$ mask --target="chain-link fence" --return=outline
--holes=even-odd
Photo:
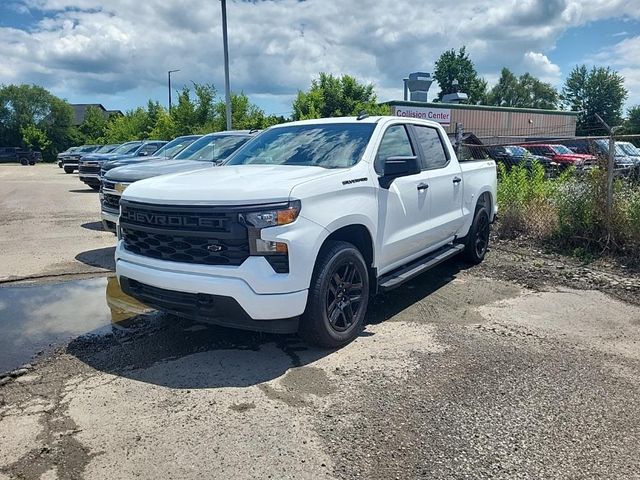
[[[533,132],[517,132],[510,136],[500,136],[484,131],[454,135],[459,158],[463,161],[493,159],[497,164],[499,181],[498,189],[499,221],[496,227],[498,234],[504,237],[526,236],[538,241],[551,243],[578,251],[591,252],[605,251],[628,256],[640,261],[640,148],[640,135],[629,135],[574,137],[547,135],[542,137]]]

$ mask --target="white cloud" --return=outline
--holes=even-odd
[[[551,62],[544,54],[537,52],[529,51],[524,54],[523,61],[523,66],[528,72],[544,81],[555,85],[559,83],[561,79],[561,71],[559,66]]]
[[[520,74],[527,70],[555,83],[560,75],[559,69],[545,55],[568,28],[601,18],[626,16],[638,18],[640,11],[625,0],[510,0],[499,2],[488,0],[459,0],[454,10],[449,0],[431,0],[428,4],[404,0],[361,0],[354,2],[335,0],[271,0],[256,2],[228,1],[229,33],[232,89],[285,104],[300,89],[307,88],[311,79],[320,71],[351,74],[375,84],[381,99],[398,98],[402,95],[402,78],[413,70],[431,71],[435,60],[443,50],[466,45],[480,73],[490,79],[505,65]],[[223,84],[221,33],[219,2],[195,0],[22,0],[18,5],[47,14],[45,19],[25,29],[0,28],[0,82],[30,82],[42,84],[61,96],[112,100],[111,107],[117,107],[126,92],[135,92],[141,103],[152,93],[163,88],[168,68],[181,68],[177,81],[212,82],[221,88]]]
[[[592,63],[609,66],[617,70],[624,78],[625,87],[629,93],[626,104],[627,106],[640,105],[640,35],[623,40],[611,47],[605,48],[588,60]]]

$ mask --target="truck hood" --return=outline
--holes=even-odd
[[[149,203],[194,205],[211,204],[227,204],[236,205],[278,202],[288,200],[292,189],[303,182],[341,173],[341,169],[329,170],[318,167],[275,165],[241,165],[239,166],[225,166],[199,171],[166,175],[139,181],[128,187],[123,196],[127,200],[145,202]]]
[[[161,175],[186,172],[212,167],[214,165],[210,162],[183,160],[159,160],[133,164],[118,167],[108,171],[105,175],[106,180],[128,183]]]
[[[103,164],[102,168],[108,170],[122,166],[136,164],[146,162],[152,162],[168,158],[167,157],[145,156],[140,156],[138,157],[129,157],[110,159]]]
[[[578,162],[584,160],[595,160],[595,157],[593,155],[585,154],[579,154],[556,154],[553,158],[554,161],[566,162],[573,163]]]

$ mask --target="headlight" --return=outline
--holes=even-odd
[[[249,239],[250,255],[255,256],[264,256],[277,273],[288,273],[289,269],[288,260],[288,247],[286,243],[267,240],[262,239],[260,231],[264,228],[286,225],[292,223],[297,219],[301,209],[301,205],[300,201],[291,201],[284,207],[257,211],[240,214],[240,222],[247,226]]]
[[[287,225],[295,221],[299,215],[301,206],[300,201],[293,201],[285,208],[269,210],[250,212],[242,214],[242,218],[246,224],[259,229],[275,226]]]

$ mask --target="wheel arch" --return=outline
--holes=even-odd
[[[368,268],[372,269],[374,264],[375,256],[373,237],[369,229],[363,224],[356,223],[343,226],[335,230],[325,238],[320,248],[321,252],[330,241],[344,241],[353,244],[360,252],[363,256]]]

